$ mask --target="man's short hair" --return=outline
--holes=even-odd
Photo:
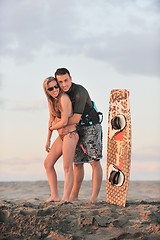
[[[70,73],[68,69],[64,68],[58,68],[55,73],[55,79],[57,75],[63,75],[68,74],[70,77]]]

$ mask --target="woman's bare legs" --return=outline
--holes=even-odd
[[[76,146],[79,138],[78,134],[69,134],[65,136],[63,140],[63,158],[64,172],[65,176],[64,185],[64,190],[63,194],[62,201],[68,201],[70,200],[70,196],[73,185],[74,180],[73,171],[73,164],[75,152]]]
[[[54,166],[56,162],[62,154],[62,141],[59,136],[58,136],[56,140],[54,142],[49,153],[48,154],[44,162],[44,167],[45,167],[48,179],[48,182],[50,187],[51,195],[46,201],[47,202],[53,201],[57,202],[61,200],[60,199],[58,194],[57,179],[57,175]]]

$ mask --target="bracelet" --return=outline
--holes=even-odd
[[[50,125],[49,130],[52,131],[50,128],[53,126],[51,126]]]

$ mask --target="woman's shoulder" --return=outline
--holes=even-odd
[[[63,100],[67,99],[70,99],[68,95],[69,94],[67,94],[64,92],[63,91],[60,95],[60,99],[65,99]]]
[[[64,92],[62,92],[61,91],[60,96],[68,96],[68,94]]]

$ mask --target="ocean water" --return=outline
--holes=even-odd
[[[47,181],[37,181],[33,182],[0,182],[0,200],[29,200],[38,199],[43,201],[47,199],[50,194],[49,186]],[[131,202],[134,201],[145,201],[149,202],[156,201],[160,201],[160,181],[130,181],[128,190],[127,201]],[[83,183],[81,187],[79,195],[79,199],[88,199],[91,194],[92,189],[92,185],[91,181],[83,181]],[[105,201],[106,197],[106,183],[107,182],[103,181],[99,195],[99,200]],[[58,184],[59,194],[61,198],[63,191],[63,181],[59,181]]]

